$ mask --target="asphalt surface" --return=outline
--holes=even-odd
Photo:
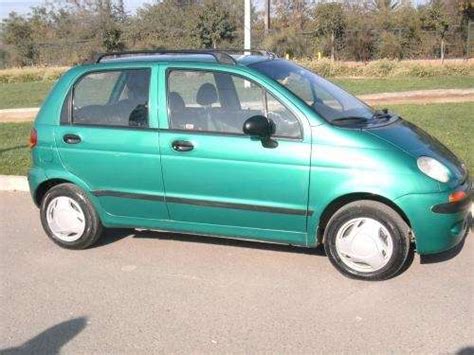
[[[416,255],[410,267],[399,276],[388,281],[372,283],[351,280],[342,276],[332,267],[322,251],[247,242],[153,232],[138,232],[123,230],[108,233],[97,247],[83,251],[68,251],[59,248],[48,239],[41,228],[38,212],[27,193],[1,192],[0,197],[0,236],[1,246],[0,348],[2,352],[69,353],[142,353],[146,352],[211,353],[277,352],[282,353],[408,353],[451,353],[472,354],[474,350],[474,242],[472,234],[467,237],[463,247],[446,255],[421,259]]]

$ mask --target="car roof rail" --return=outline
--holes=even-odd
[[[263,49],[243,49],[233,48],[230,48],[226,49],[216,49],[212,51],[228,53],[230,54],[241,53],[244,55],[249,54],[256,54],[258,55],[270,57],[271,59],[278,58],[278,56],[273,52]]]
[[[200,55],[207,55],[211,56],[215,58],[216,62],[223,64],[227,64],[236,65],[237,61],[229,54],[224,51],[211,49],[185,49],[181,50],[147,50],[125,51],[121,51],[105,53],[101,53],[96,55],[86,62],[88,64],[95,64],[99,63],[104,59],[109,57],[113,59],[124,57],[130,57],[137,56],[177,54]]]

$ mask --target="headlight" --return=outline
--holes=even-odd
[[[432,178],[438,181],[445,183],[449,181],[449,172],[448,168],[437,160],[433,158],[425,156],[422,156],[417,159],[417,163],[418,167],[423,173]]]

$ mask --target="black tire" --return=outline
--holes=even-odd
[[[40,211],[42,226],[49,238],[58,245],[64,248],[71,249],[84,249],[93,245],[100,237],[102,233],[103,227],[95,209],[85,193],[80,188],[73,184],[68,183],[64,183],[55,186],[48,190],[41,202]],[[76,202],[82,210],[85,222],[85,227],[83,232],[77,240],[71,241],[66,241],[61,239],[54,234],[49,225],[46,216],[48,205],[56,198],[62,196],[68,197]]]
[[[344,275],[351,278],[371,281],[384,280],[396,276],[403,267],[407,261],[410,249],[410,228],[397,212],[388,206],[379,202],[368,200],[360,200],[348,204],[339,209],[331,218],[328,223],[324,232],[324,248],[332,264]],[[377,270],[364,272],[352,268],[343,261],[339,255],[336,246],[336,237],[339,230],[348,222],[356,218],[365,218],[375,219],[387,230],[391,239],[393,247],[392,255],[388,259],[383,267]]]

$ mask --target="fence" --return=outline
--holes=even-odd
[[[423,31],[413,38],[409,36],[409,30],[402,28],[394,29],[390,31],[362,30],[348,30],[332,44],[329,36],[319,35],[315,33],[294,33],[282,31],[271,31],[266,35],[263,30],[256,28],[252,34],[252,48],[263,48],[273,51],[282,56],[288,54],[292,57],[304,57],[308,58],[329,57],[333,44],[336,58],[340,60],[368,61],[381,58],[398,59],[439,59],[441,55],[441,39],[434,31]],[[87,59],[95,52],[104,51],[100,42],[95,40],[60,40],[53,42],[34,43],[35,58],[25,63],[29,65],[48,65],[63,66],[79,63]],[[474,54],[474,22],[470,21],[464,35],[460,29],[450,31],[445,38],[445,58],[472,58]],[[5,46],[0,49],[0,69],[8,65],[15,48]],[[236,31],[232,42],[221,43],[222,47],[243,48],[243,35],[242,31]],[[125,46],[130,49],[137,49],[132,42],[124,38]],[[174,48],[171,42],[169,48]]]

